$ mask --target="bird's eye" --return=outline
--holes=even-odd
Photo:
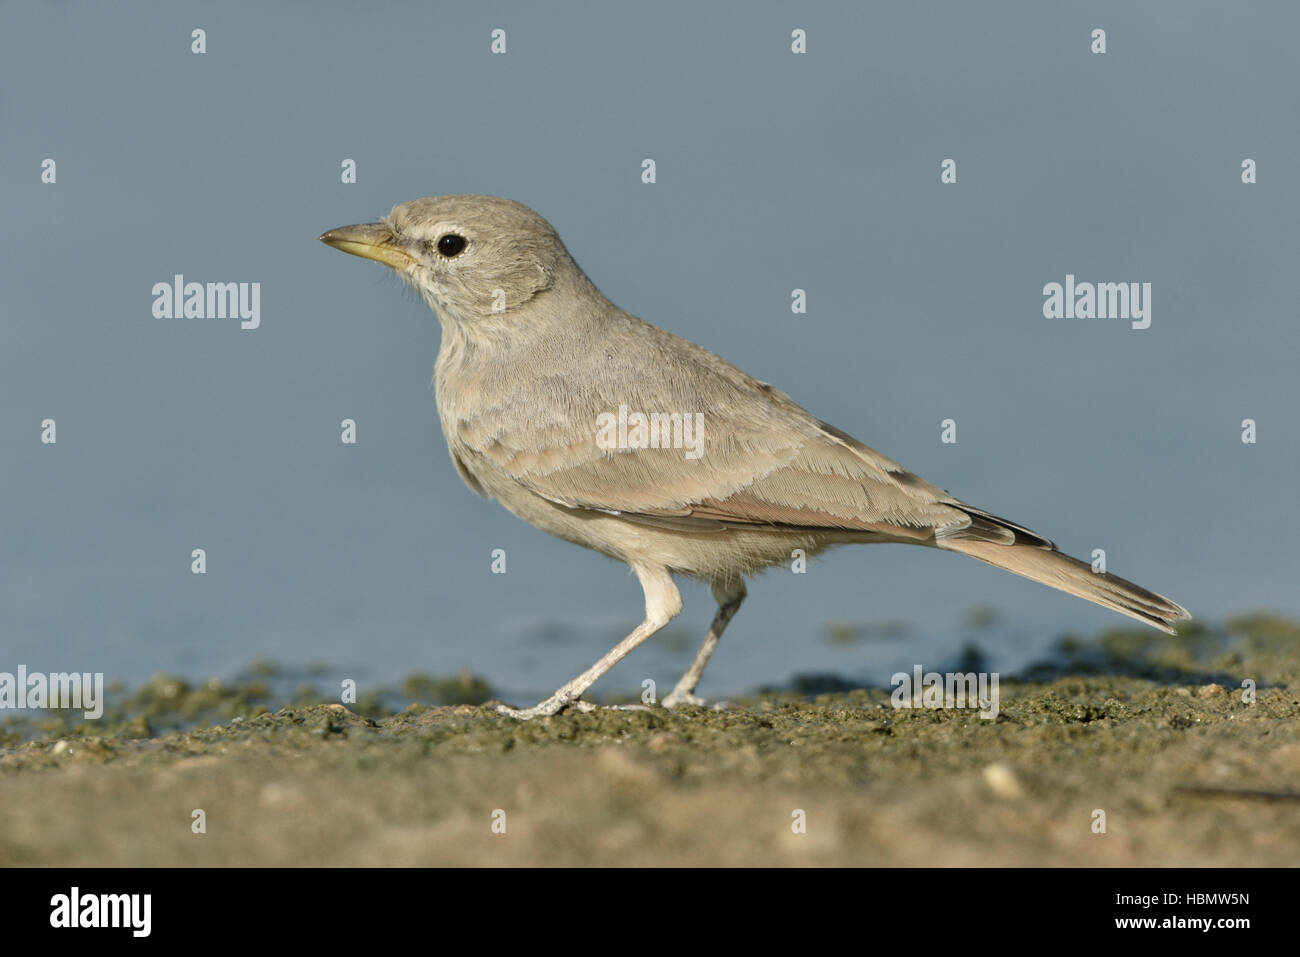
[[[465,248],[467,242],[464,237],[456,234],[447,233],[438,239],[437,244],[438,252],[443,256],[449,258],[456,256]]]

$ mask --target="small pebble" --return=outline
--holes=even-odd
[[[992,792],[1000,797],[1011,799],[1023,797],[1023,791],[1012,769],[1004,763],[995,763],[985,767],[983,771],[983,779]]]

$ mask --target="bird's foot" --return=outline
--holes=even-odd
[[[731,710],[737,706],[734,702],[727,700],[717,701],[710,705],[707,700],[691,692],[675,689],[662,700],[662,707],[669,709],[675,709],[684,706],[691,706],[705,708],[714,711],[720,711]]]
[[[580,713],[588,713],[599,710],[615,710],[620,711],[651,710],[646,706],[637,704],[601,706],[584,701],[578,696],[571,693],[558,693],[531,708],[516,709],[500,703],[495,707],[498,713],[520,720],[530,720],[535,717],[552,716],[568,711]]]
[[[690,691],[678,687],[671,692],[662,700],[663,708],[672,709],[685,705],[701,707],[706,706],[706,700]]]
[[[497,705],[496,710],[500,713],[519,720],[530,720],[537,717],[556,715],[570,709],[580,712],[593,711],[595,706],[581,700],[577,695],[558,693],[532,707],[524,709],[516,709],[503,704]]]

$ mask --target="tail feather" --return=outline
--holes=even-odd
[[[962,553],[1016,574],[1091,601],[1136,619],[1170,634],[1176,634],[1174,624],[1192,618],[1184,608],[1173,601],[1113,574],[1094,572],[1089,564],[1038,543],[1047,541],[1036,536],[1024,544],[1017,533],[1015,543],[999,543],[987,540],[987,535],[971,538],[958,532],[947,536],[939,535],[936,544],[945,549]],[[979,513],[982,518],[988,518],[987,513]]]

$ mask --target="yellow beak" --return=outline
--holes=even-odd
[[[397,269],[402,270],[417,263],[417,259],[395,244],[396,239],[389,227],[381,223],[346,226],[331,230],[320,236],[319,240],[346,253],[380,262]]]

